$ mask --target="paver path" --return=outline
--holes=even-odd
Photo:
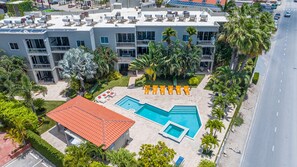
[[[3,132],[0,132],[0,166],[2,166],[11,160],[11,159],[9,155],[11,152],[17,148],[18,148],[19,145],[16,143],[15,143],[10,139],[4,139],[4,136],[7,134]]]

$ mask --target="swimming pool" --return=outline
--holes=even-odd
[[[129,96],[125,96],[115,104],[127,110],[132,110],[137,114],[145,118],[155,122],[159,124],[164,125],[169,121],[171,121],[189,129],[189,130],[186,135],[192,138],[194,138],[201,126],[201,122],[197,107],[195,106],[184,106],[176,105],[168,112],[152,105],[146,103],[142,104],[136,99]],[[175,132],[173,133],[177,133],[179,132]]]

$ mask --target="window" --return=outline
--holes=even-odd
[[[19,48],[17,43],[16,43],[9,43],[11,49],[14,50],[20,49]]]
[[[183,35],[183,41],[187,42],[188,40],[189,42],[189,35]]]
[[[26,39],[26,41],[28,48],[45,48],[44,40],[42,39]]]
[[[137,40],[155,40],[155,32],[153,31],[140,31],[142,32],[137,32]]]
[[[121,33],[117,34],[117,42],[135,42],[135,35],[133,33],[123,34],[125,33]]]
[[[136,56],[135,51],[134,49],[119,49],[118,52],[119,57],[135,57]]]
[[[213,51],[213,48],[209,47],[206,47],[202,48],[202,50],[203,53],[201,54],[206,55],[212,55]]]
[[[77,45],[78,47],[82,46],[86,46],[85,45],[84,41],[77,41]]]
[[[203,40],[203,32],[200,32],[199,30],[197,38],[200,40]]]
[[[150,51],[148,51],[148,47],[137,47],[137,51],[138,55],[141,55],[146,54]]]
[[[108,37],[101,37],[101,44],[108,44],[109,42]]]

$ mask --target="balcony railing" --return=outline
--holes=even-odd
[[[199,45],[214,45],[214,40],[198,40],[197,43]]]
[[[201,59],[204,60],[213,60],[213,56],[211,55],[202,55]]]
[[[135,42],[117,42],[116,45],[118,47],[135,47]]]
[[[137,40],[137,45],[148,45],[149,41],[150,42],[155,40]]]
[[[28,52],[31,53],[47,53],[47,52],[46,48],[28,48]]]
[[[51,46],[51,50],[54,51],[68,51],[70,48],[70,46]]]
[[[135,59],[135,57],[118,57],[118,62],[123,63],[129,63]]]
[[[48,69],[51,68],[50,64],[33,64],[33,68],[41,69],[44,68]]]

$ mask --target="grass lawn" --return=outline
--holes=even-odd
[[[46,116],[45,113],[46,113],[61,105],[65,103],[65,101],[45,101],[44,109],[45,107],[46,111],[40,114],[37,115],[39,116],[43,116],[44,118],[45,119],[43,123],[38,129],[39,134],[42,134],[43,133],[55,125],[55,122]]]
[[[163,85],[167,86],[169,85],[173,85],[173,79],[171,78],[158,78],[154,81],[147,80],[146,83],[146,85]],[[186,79],[177,79],[177,85],[182,85],[180,86],[189,85],[188,82],[189,78],[184,78]],[[199,80],[197,87],[199,85],[202,80],[205,76],[206,75],[196,75],[196,76]]]
[[[105,83],[101,85],[99,85],[98,89],[93,95],[93,97],[95,97],[102,93],[103,92],[108,89],[110,89],[116,86],[121,87],[127,87],[129,83],[129,78],[131,77],[127,76],[123,76],[123,77],[117,80],[114,80],[107,83]]]

